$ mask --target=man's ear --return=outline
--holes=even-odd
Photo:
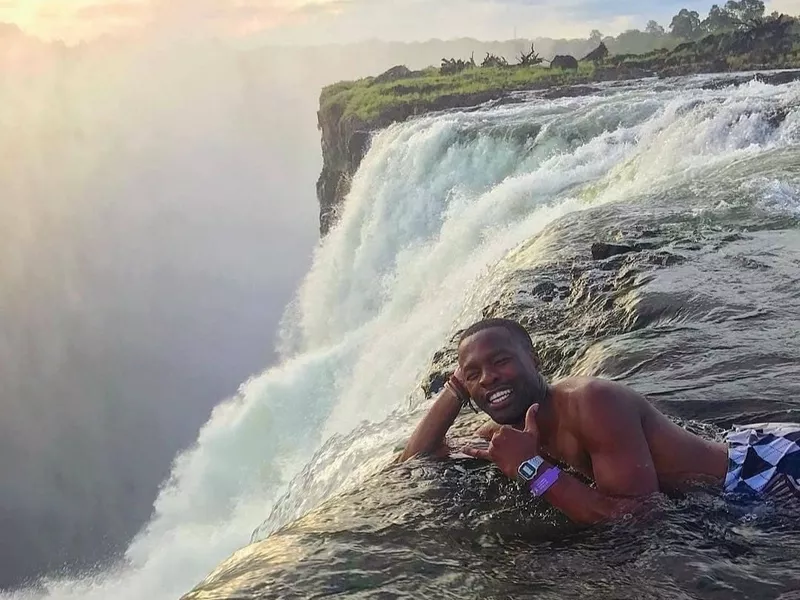
[[[530,351],[531,356],[534,363],[535,367],[539,370],[541,366],[541,361],[538,354],[536,350],[532,348]]]

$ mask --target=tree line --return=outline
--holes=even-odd
[[[666,28],[654,20],[650,20],[643,30],[637,29],[628,30],[615,37],[605,36],[598,30],[593,30],[589,36],[589,40],[595,47],[602,42],[615,54],[642,54],[660,48],[670,49],[685,41],[694,41],[709,35],[750,28],[762,22],[776,20],[782,16],[776,11],[767,16],[764,0],[730,0],[723,5],[714,4],[704,19],[697,11],[683,8],[674,16]]]
[[[643,54],[659,49],[671,50],[683,42],[698,40],[708,35],[723,33],[750,28],[761,23],[777,20],[781,15],[777,11],[767,15],[764,0],[729,0],[724,4],[714,4],[703,19],[697,11],[683,8],[674,16],[666,28],[654,20],[650,20],[643,29],[632,29],[622,32],[616,37],[606,36],[598,30],[592,30],[587,40],[557,40],[558,53],[569,54],[580,57],[603,44],[608,53],[618,55]],[[449,59],[442,59],[442,72],[451,73],[476,66],[474,59],[468,61]],[[486,57],[480,65],[486,67],[512,66],[502,55],[487,53]],[[538,64],[542,61],[534,62],[521,61],[517,56],[517,64]]]
[[[620,35],[617,39],[621,44],[625,41],[619,39],[626,35],[644,34],[655,37],[670,35],[683,40],[695,40],[710,34],[724,33],[740,29],[746,29],[766,20],[771,20],[779,18],[781,14],[776,11],[765,17],[766,9],[763,0],[730,0],[723,5],[715,4],[711,7],[707,16],[703,20],[697,11],[682,8],[672,19],[667,30],[654,20],[648,22],[643,32],[639,30],[630,30]],[[604,40],[604,35],[597,30],[593,30],[588,38],[599,43]]]

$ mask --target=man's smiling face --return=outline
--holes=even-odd
[[[496,423],[510,425],[522,422],[529,407],[543,399],[547,392],[547,384],[539,373],[537,356],[508,330],[502,327],[492,327],[480,331],[464,339],[459,346],[459,361],[465,386],[478,407],[490,416]]]

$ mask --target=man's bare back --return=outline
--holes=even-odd
[[[743,443],[735,454],[734,446],[703,439],[672,422],[643,397],[626,386],[606,380],[591,378],[569,378],[550,386],[539,372],[539,362],[527,333],[518,323],[502,320],[485,320],[466,330],[459,345],[459,369],[415,431],[400,459],[405,460],[419,454],[440,454],[445,446],[445,435],[465,402],[473,402],[494,421],[477,432],[490,442],[488,449],[467,447],[462,451],[472,457],[493,461],[507,476],[524,480],[534,495],[540,495],[576,522],[595,523],[628,513],[640,506],[643,499],[655,493],[685,490],[700,483],[730,490],[741,488],[744,482],[758,492],[775,480],[779,470],[791,489],[795,479],[800,486],[800,460],[800,426],[791,425],[768,432],[753,430],[749,439],[755,443],[775,443],[775,469],[765,469],[748,480],[753,459],[745,464],[749,452],[764,451]],[[558,467],[567,465],[593,482],[592,487]],[[739,469],[731,469],[732,461],[740,460]]]

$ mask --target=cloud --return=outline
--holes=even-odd
[[[521,37],[553,36],[560,37],[586,37],[591,29],[601,27],[605,33],[614,33],[647,21],[630,10],[627,4],[609,8],[605,2],[594,0],[408,0],[402,2],[392,2],[388,0],[339,0],[325,5],[300,5],[295,10],[296,19],[289,26],[266,33],[270,39],[282,43],[304,42],[321,43],[355,41],[370,38],[413,41],[467,37],[483,39],[509,39],[516,34]]]
[[[182,32],[187,35],[197,35],[238,36],[247,34],[267,32],[285,27],[297,28],[310,21],[339,15],[347,11],[355,19],[360,19],[361,11],[367,3],[360,0],[147,0],[150,16],[146,28],[163,31]],[[392,5],[381,0],[374,0],[374,4]],[[426,5],[429,0],[423,0]]]
[[[471,37],[488,40],[510,38],[515,34],[521,37],[586,37],[592,29],[599,29],[607,35],[615,35],[627,29],[643,28],[651,18],[667,27],[676,13],[683,8],[697,11],[702,15],[707,14],[713,0],[641,0],[635,3],[619,0],[338,0],[322,5],[299,4],[296,9],[297,17],[292,24],[266,33],[271,39],[285,43],[311,40],[316,43],[357,41],[371,38],[412,41],[422,41],[433,38]],[[775,0],[767,9],[800,14],[800,0]]]
[[[521,36],[533,37],[539,35],[585,36],[591,28],[600,27],[610,33],[633,25],[641,12],[650,18],[656,2],[640,2],[634,11],[628,4],[594,0],[250,0],[94,0],[93,4],[74,10],[76,19],[99,26],[125,22],[138,23],[145,31],[168,32],[184,35],[238,36],[260,34],[270,41],[285,43],[319,43],[356,41],[375,37],[394,40],[417,40],[471,36],[488,39],[509,38],[516,32]]]
[[[180,29],[187,33],[191,30],[196,34],[233,35],[271,29],[296,20],[297,3],[284,0],[241,0],[237,1],[213,0],[150,0],[151,26],[162,29]]]
[[[585,37],[591,29],[599,29],[606,34],[616,34],[628,28],[642,27],[652,18],[666,26],[681,8],[696,10],[704,16],[712,4],[712,0],[641,0],[635,3],[618,0],[77,0],[75,4],[52,3],[48,5],[51,14],[41,13],[42,17],[49,17],[52,31],[71,29],[84,35],[112,32],[136,27],[145,32],[169,32],[176,35],[238,37],[257,34],[266,41],[297,44],[359,41],[370,38],[407,41],[467,37],[487,39],[508,39],[515,33],[521,37]],[[767,9],[796,14],[800,13],[800,0],[772,0]],[[0,8],[11,1],[0,0]]]
[[[107,2],[109,3],[95,4],[82,7],[75,12],[75,16],[79,19],[92,20],[114,20],[143,19],[148,13],[148,6],[141,2]]]

